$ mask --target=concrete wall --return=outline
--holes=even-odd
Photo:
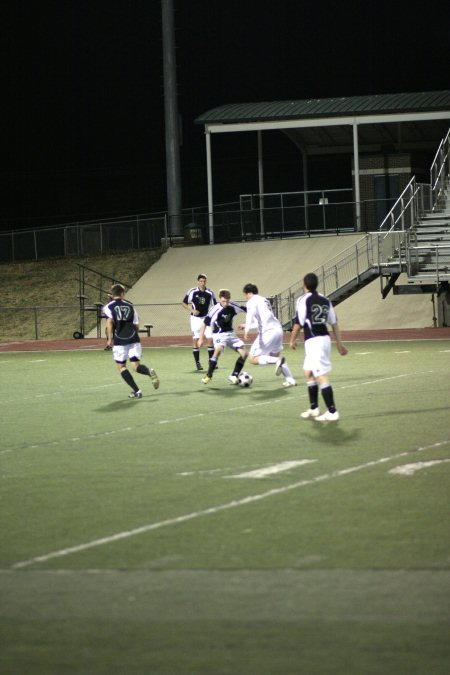
[[[360,234],[346,235],[332,235],[297,239],[170,248],[141,278],[129,293],[128,298],[137,305],[142,325],[147,322],[154,323],[153,335],[178,335],[189,334],[188,313],[179,306],[187,289],[195,285],[198,273],[205,273],[208,278],[208,286],[216,292],[221,288],[229,288],[234,299],[243,300],[242,289],[245,283],[251,282],[256,284],[263,295],[274,295],[297,283],[307,272],[316,270],[320,265],[347,248],[361,238]],[[400,328],[415,328],[432,326],[432,310],[431,295],[392,296],[392,292],[384,301],[381,297],[380,281],[377,280],[339,305],[337,309],[339,321],[343,329]],[[148,308],[138,306],[150,303],[163,306]],[[398,283],[406,283],[401,278]]]

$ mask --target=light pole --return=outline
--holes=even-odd
[[[174,19],[173,0],[162,0],[163,67],[164,85],[165,133],[166,160],[167,198],[169,225],[169,235],[182,235],[182,222],[181,213],[182,205],[180,167],[180,138],[177,97],[176,65]]]

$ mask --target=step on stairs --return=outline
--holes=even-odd
[[[430,213],[423,217],[413,230],[415,236],[411,238],[414,246],[423,246],[438,247],[436,257],[436,249],[432,248],[428,251],[418,252],[414,258],[415,264],[415,272],[411,278],[417,281],[423,281],[433,279],[438,275],[440,280],[450,280],[450,211],[448,197],[444,208],[440,211]]]

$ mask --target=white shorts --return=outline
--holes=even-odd
[[[223,348],[228,347],[235,350],[242,348],[245,348],[244,342],[233,332],[225,332],[221,333],[217,333],[213,334],[213,343],[216,348],[219,344]]]
[[[327,374],[332,369],[330,360],[331,348],[331,340],[329,335],[324,336],[319,336],[306,340],[304,344],[305,356],[303,367],[304,371],[311,372],[315,377]]]
[[[250,355],[255,357],[263,355],[278,354],[283,350],[283,331],[281,327],[275,327],[269,330],[264,331],[262,334],[258,334],[250,349]]]
[[[200,330],[203,323],[204,317],[197,316],[191,315],[190,319],[191,333],[193,339],[198,339],[200,336]],[[211,339],[212,333],[210,326],[206,326],[205,330],[204,335],[206,339]]]
[[[136,361],[137,360],[141,360],[142,352],[142,346],[140,342],[136,342],[128,345],[114,345],[112,352],[114,360],[118,363],[125,363],[128,359]]]

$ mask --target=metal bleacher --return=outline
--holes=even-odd
[[[413,177],[379,227],[378,231],[366,234],[332,259],[328,260],[314,272],[318,275],[321,291],[336,305],[363,288],[376,278],[380,278],[382,298],[386,297],[392,289],[394,294],[423,293],[438,293],[447,288],[450,280],[450,130],[440,144],[430,170],[430,184],[417,183]],[[285,328],[290,328],[295,312],[295,301],[303,291],[301,281],[273,297],[274,307]],[[407,285],[396,285],[396,283],[402,273],[407,275]]]

